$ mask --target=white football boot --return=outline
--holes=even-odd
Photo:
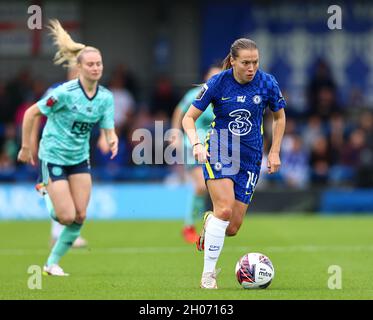
[[[62,268],[58,265],[57,264],[53,264],[49,266],[44,266],[43,268],[43,272],[45,275],[58,276],[69,276],[69,274],[64,272]]]
[[[218,269],[212,272],[206,272],[202,274],[201,282],[200,284],[200,288],[207,289],[218,289],[216,280],[217,276],[221,270],[222,269]]]

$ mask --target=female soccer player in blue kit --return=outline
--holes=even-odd
[[[204,226],[197,245],[198,250],[204,250],[204,266],[200,284],[201,288],[212,289],[217,289],[216,275],[216,264],[222,250],[225,236],[234,236],[238,232],[246,213],[258,180],[261,165],[263,148],[263,116],[265,109],[269,107],[273,115],[273,125],[272,144],[268,156],[267,168],[270,174],[277,172],[280,167],[280,148],[285,128],[285,115],[284,108],[286,104],[275,78],[259,69],[259,53],[256,43],[250,39],[242,38],[235,41],[231,46],[230,52],[223,62],[223,71],[209,80],[203,87],[184,117],[182,123],[192,146],[194,156],[203,166],[204,176],[213,205],[213,214],[207,213],[204,219]],[[204,145],[199,139],[195,127],[195,122],[211,102],[213,106],[213,110],[216,117],[209,134]]]
[[[44,267],[44,273],[56,276],[68,276],[58,264],[61,258],[65,255],[79,235],[82,226],[85,219],[92,186],[89,159],[89,141],[91,129],[98,121],[105,134],[113,159],[118,151],[118,140],[114,128],[114,105],[112,92],[97,84],[102,75],[103,67],[101,54],[99,50],[73,41],[57,20],[53,20],[50,27],[55,43],[59,49],[55,57],[55,64],[61,64],[67,62],[70,67],[76,64],[79,71],[79,77],[59,86],[27,110],[23,118],[22,147],[17,158],[21,162],[34,164],[30,144],[31,133],[35,119],[43,114],[47,117],[47,122],[44,128],[38,154],[40,160],[41,176],[51,200],[53,218],[65,226],[53,248]]]

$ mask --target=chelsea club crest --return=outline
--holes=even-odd
[[[259,104],[260,104],[262,100],[261,96],[257,95],[256,94],[253,98],[253,102],[258,105]]]
[[[222,168],[222,163],[218,162],[216,162],[214,166],[214,168],[216,171],[220,171]]]

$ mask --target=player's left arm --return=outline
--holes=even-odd
[[[106,141],[109,147],[112,154],[110,158],[111,159],[112,159],[117,155],[118,151],[118,145],[119,141],[118,137],[115,132],[115,129],[100,129],[102,130],[104,135],[105,135]]]
[[[272,144],[268,155],[268,159],[267,163],[268,173],[270,174],[274,173],[278,171],[281,165],[280,154],[281,144],[285,130],[286,120],[285,112],[283,108],[282,108],[277,111],[272,111],[273,118],[272,129]]]
[[[112,154],[110,158],[111,160],[117,155],[118,151],[118,146],[119,140],[115,132],[114,121],[114,100],[113,96],[111,92],[107,96],[106,105],[102,117],[100,121],[100,126],[101,132],[99,142],[101,141],[101,146],[105,144],[102,139],[104,135],[108,147]],[[105,153],[107,152],[100,148],[100,142],[97,146]]]

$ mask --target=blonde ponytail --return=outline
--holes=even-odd
[[[78,61],[78,57],[83,50],[83,49],[87,47],[83,44],[73,41],[69,34],[65,31],[58,20],[54,19],[50,21],[48,28],[51,30],[51,33],[54,43],[58,48],[58,50],[54,58],[54,64],[58,65],[62,65],[70,68],[75,66]]]

